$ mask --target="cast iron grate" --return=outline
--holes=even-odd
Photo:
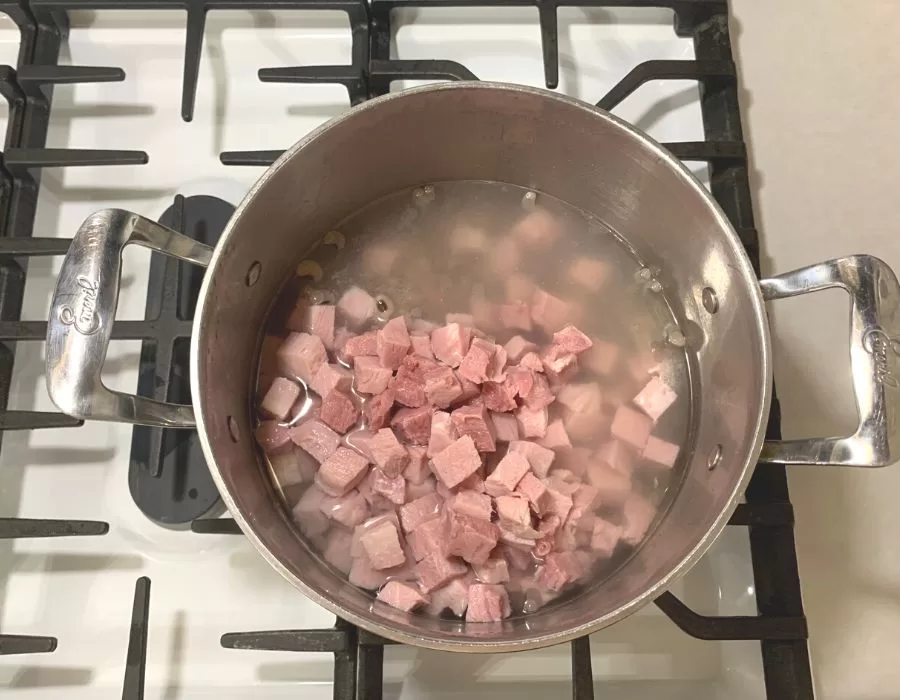
[[[16,69],[0,65],[0,93],[9,105],[9,120],[0,169],[0,431],[76,426],[79,422],[55,413],[7,410],[15,343],[44,340],[46,322],[20,321],[23,290],[29,257],[65,254],[69,240],[33,238],[34,218],[41,168],[87,165],[138,165],[148,162],[146,152],[44,148],[54,84],[124,80],[120,67],[56,66],[67,27],[67,9],[184,9],[187,15],[181,106],[184,120],[192,119],[206,13],[218,9],[337,10],[347,12],[353,38],[349,65],[260,67],[259,78],[265,82],[326,83],[344,85],[352,105],[389,91],[392,81],[403,79],[464,80],[478,77],[458,62],[439,59],[410,61],[391,58],[392,10],[405,7],[529,6],[538,8],[546,87],[558,85],[557,9],[562,6],[599,7],[663,7],[673,10],[677,34],[694,39],[695,61],[649,61],[639,64],[605,95],[596,96],[598,105],[611,110],[647,80],[695,79],[700,85],[705,141],[666,144],[679,159],[709,163],[711,190],[738,231],[758,271],[759,249],[752,209],[726,0],[336,0],[21,0],[0,3],[0,9],[20,27],[21,39]],[[793,519],[784,467],[760,463],[747,492],[747,501],[733,516],[729,525],[749,528],[759,616],[747,617],[705,617],[692,612],[670,593],[660,597],[656,603],[684,632],[706,640],[760,640],[768,697],[814,698],[793,533]],[[233,633],[222,636],[223,647],[328,652],[335,655],[335,698],[382,697],[384,645],[391,643],[338,619],[333,629]],[[112,338],[143,340],[142,375],[150,376],[148,391],[174,400],[184,395],[186,371],[182,349],[190,337],[190,315],[154,314],[164,289],[191,289],[175,267],[159,266],[148,294],[148,320],[117,322]],[[149,579],[137,580],[123,698],[142,698],[149,613]],[[109,525],[99,522],[0,518],[0,538],[105,535]],[[201,461],[188,448],[187,457],[166,464],[165,434],[135,436],[141,478],[156,479]],[[593,698],[589,638],[572,641],[573,697]],[[56,638],[0,635],[0,654],[53,652]],[[178,200],[166,220],[192,234],[191,221],[212,221],[226,214],[203,214],[195,202]],[[221,162],[231,165],[269,165],[281,151],[222,152]],[[233,520],[196,519],[192,523],[193,532],[240,534]],[[774,402],[767,437],[779,437],[780,411]],[[215,226],[207,226],[208,242],[215,242]],[[189,508],[177,517],[188,518]]]

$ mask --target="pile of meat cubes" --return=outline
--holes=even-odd
[[[292,510],[296,523],[328,562],[361,588],[377,591],[377,599],[406,612],[421,608],[437,615],[449,611],[472,622],[498,621],[515,612],[530,612],[556,597],[562,590],[585,579],[595,566],[610,559],[617,547],[638,545],[655,517],[655,507],[632,488],[631,472],[637,459],[671,469],[679,447],[653,435],[654,424],[677,396],[657,375],[628,403],[622,403],[604,422],[610,439],[598,449],[578,446],[596,438],[605,410],[596,381],[580,377],[579,366],[607,373],[615,360],[616,347],[585,335],[561,316],[562,301],[539,289],[532,304],[504,309],[514,325],[539,331],[549,341],[541,347],[518,334],[502,345],[490,341],[465,314],[450,315],[444,326],[397,316],[373,329],[377,302],[365,291],[354,286],[334,305],[298,306],[290,333],[277,350],[279,373],[264,395],[256,436],[282,484],[309,484]],[[297,379],[322,399],[299,423],[289,424],[303,389]]]

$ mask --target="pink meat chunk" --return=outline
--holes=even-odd
[[[367,459],[355,451],[344,447],[338,447],[336,451],[323,462],[316,476],[316,484],[327,494],[335,497],[344,495],[361,481],[367,472],[369,463]]]
[[[428,603],[427,599],[421,595],[417,589],[410,585],[396,580],[391,580],[377,593],[377,599],[393,607],[405,612],[409,612]]]
[[[329,523],[327,518],[321,511],[321,506],[327,496],[323,491],[313,485],[306,490],[292,509],[292,519],[297,523],[304,535],[311,538],[321,535],[328,529]]]
[[[468,604],[468,592],[470,584],[465,578],[457,578],[450,581],[445,585],[431,592],[431,600],[427,610],[434,615],[439,615],[446,609],[450,609],[455,615],[460,616],[465,614]]]
[[[361,535],[360,542],[372,567],[377,570],[383,570],[404,564],[406,558],[401,545],[396,526],[392,522],[384,521],[373,527],[367,529],[365,533]]]
[[[534,564],[534,560],[532,556],[533,544],[529,541],[525,541],[532,546],[524,547],[520,547],[508,544],[504,544],[500,549],[510,568],[517,572],[525,571],[531,568]]]
[[[310,305],[307,311],[308,326],[305,330],[321,339],[326,349],[330,350],[334,348],[335,334],[335,306],[326,304]]]
[[[340,436],[329,427],[319,420],[309,420],[289,430],[290,439],[302,449],[313,457],[320,464],[334,454],[341,442]]]
[[[461,224],[454,227],[449,236],[449,242],[451,251],[455,254],[460,254],[471,253],[476,254],[481,253],[487,249],[488,245],[488,238],[485,230],[479,227],[467,224]]]
[[[572,449],[572,443],[562,420],[557,418],[553,420],[548,424],[546,432],[542,438],[538,440],[539,444],[550,449],[561,451]]]
[[[323,510],[326,516],[350,529],[354,528],[366,520],[369,516],[369,508],[365,498],[358,490],[354,489],[341,498],[329,498],[323,503],[323,507],[327,507],[327,510]]]
[[[516,487],[515,492],[527,499],[536,513],[541,514],[547,513],[553,504],[553,500],[544,483],[532,473],[527,473],[522,478]]]
[[[528,245],[538,247],[547,247],[553,244],[562,234],[562,229],[558,220],[551,214],[543,209],[537,208],[519,220],[512,229],[512,235],[519,240]]]
[[[407,501],[414,500],[431,493],[435,492],[437,483],[435,478],[432,475],[419,484],[415,484],[407,479]]]
[[[554,382],[559,383],[569,381],[578,372],[578,365],[576,355],[568,351],[560,345],[551,345],[541,354],[541,358],[543,365],[545,374]]]
[[[573,501],[571,496],[564,493],[559,489],[560,483],[548,484],[547,492],[549,497],[549,503],[545,513],[547,515],[553,515],[558,516],[561,522],[565,522],[573,506]]]
[[[410,334],[411,349],[412,353],[428,359],[434,359],[434,356],[431,345],[431,340],[429,335],[419,332],[415,332]]]
[[[403,408],[396,413],[391,421],[391,425],[399,436],[406,441],[419,445],[424,445],[428,444],[431,434],[432,410],[428,405],[417,408]]]
[[[533,410],[537,410],[545,408],[555,401],[556,397],[551,389],[547,378],[542,374],[535,373],[533,376],[533,384],[532,389],[526,396],[522,397],[526,406]]]
[[[633,494],[624,502],[622,522],[622,541],[635,547],[645,536],[656,515],[656,508],[642,496]]]
[[[508,372],[507,379],[505,383],[508,387],[510,392],[513,396],[527,397],[533,391],[536,379],[536,375],[534,371],[528,368],[520,367],[512,367]]]
[[[623,405],[617,409],[610,429],[613,437],[627,443],[641,451],[646,445],[654,423],[650,417],[631,408]]]
[[[553,552],[546,556],[543,564],[538,570],[536,577],[537,582],[544,588],[554,591],[560,591],[566,584],[574,582],[583,576],[584,572],[583,566],[573,552]]]
[[[316,466],[303,452],[297,449],[290,449],[268,457],[277,482],[283,488],[311,482],[315,476]]]
[[[510,576],[507,561],[502,558],[498,557],[488,559],[485,563],[473,566],[473,572],[480,583],[490,584],[500,584],[510,581]]]
[[[677,399],[677,393],[657,376],[653,376],[632,401],[656,423],[662,415]]]
[[[515,399],[515,390],[513,384],[506,382],[501,383],[491,382],[485,382],[482,386],[482,397],[485,407],[495,412],[505,412],[514,410],[517,406]]]
[[[398,369],[402,360],[407,354],[411,346],[410,337],[404,316],[398,316],[388,321],[382,329],[377,332],[377,352],[379,359],[384,367],[394,370]]]
[[[466,622],[498,622],[509,616],[511,612],[508,593],[503,585],[496,584],[474,583],[468,589],[468,604],[466,612]]]
[[[373,590],[380,588],[387,581],[388,574],[378,570],[373,567],[365,555],[353,558],[351,567],[348,579],[352,584],[364,589]]]
[[[518,422],[521,435],[526,438],[541,438],[545,436],[548,426],[548,413],[546,408],[542,408],[534,409],[528,406],[523,406],[515,411],[515,415]]]
[[[380,394],[386,390],[393,376],[392,370],[382,366],[379,358],[367,356],[356,357],[354,364],[357,391],[373,395]]]
[[[531,370],[533,372],[543,372],[544,370],[543,364],[537,352],[531,351],[525,353],[519,361],[519,366],[523,368]]]
[[[389,388],[365,401],[363,405],[363,412],[365,416],[367,429],[376,430],[386,427],[390,422],[390,416],[394,401],[394,394],[393,390]]]
[[[374,331],[369,331],[360,335],[352,336],[347,339],[341,350],[343,358],[348,362],[355,365],[355,358],[365,356],[377,356],[377,333]]]
[[[499,321],[499,306],[483,299],[474,299],[471,303],[471,310],[475,327],[487,332],[491,332],[497,329]]]
[[[454,427],[449,413],[442,411],[437,411],[432,415],[427,455],[432,457],[445,449],[455,441],[459,436]]]
[[[468,351],[471,338],[471,329],[456,323],[450,323],[433,331],[431,336],[432,350],[436,358],[445,364],[454,368],[459,366]]]
[[[472,437],[468,435],[463,435],[450,445],[432,457],[433,470],[442,483],[448,488],[454,488],[478,470],[482,466],[482,461]]]
[[[395,402],[410,408],[419,408],[425,406],[427,402],[424,373],[426,360],[418,356],[406,356],[402,361],[396,375],[390,384],[395,396]]]
[[[393,479],[401,475],[410,458],[407,450],[397,439],[393,431],[389,428],[383,428],[363,440],[365,451],[372,461],[388,478]]]
[[[616,470],[628,475],[632,474],[634,467],[634,455],[632,451],[621,442],[617,440],[611,440],[598,448],[594,455],[596,460]]]
[[[619,349],[617,345],[606,341],[594,338],[592,342],[593,346],[579,357],[580,364],[592,371],[602,376],[608,376],[615,366],[619,356]]]
[[[322,554],[323,558],[330,564],[345,575],[348,575],[352,567],[353,560],[350,551],[350,545],[351,537],[350,533],[337,529],[333,529],[327,535],[325,545]]]
[[[603,558],[610,558],[614,552],[622,533],[621,527],[610,522],[597,517],[593,522],[590,543],[591,549],[596,552]]]
[[[511,338],[504,346],[508,356],[509,363],[519,363],[523,356],[527,353],[534,352],[538,349],[537,345],[521,336],[517,335]]]
[[[407,533],[407,542],[415,561],[420,561],[430,554],[435,553],[440,553],[443,549],[446,530],[446,525],[440,517],[427,520],[419,525],[413,530]]]
[[[377,304],[375,299],[359,287],[352,287],[343,294],[337,305],[337,311],[351,328],[358,328],[364,324],[377,313]]]
[[[445,533],[447,554],[458,556],[473,564],[483,563],[487,560],[498,541],[500,533],[496,525],[492,523],[479,518],[473,518],[450,510],[447,515],[448,525]]]
[[[460,490],[454,497],[450,504],[450,508],[457,513],[490,522],[492,516],[493,510],[491,499],[487,494],[478,492],[473,490]]]
[[[553,333],[562,328],[568,319],[571,307],[568,303],[539,288],[534,293],[531,311],[533,322],[549,333]]]
[[[454,427],[460,436],[470,436],[478,452],[492,452],[496,450],[496,437],[493,431],[493,424],[490,420],[485,406],[463,406],[451,412],[451,419]]]
[[[474,383],[479,384],[487,380],[488,376],[488,368],[494,356],[498,346],[486,340],[479,338],[473,338],[468,351],[459,365],[458,375]]]
[[[280,425],[277,420],[261,421],[253,433],[256,441],[265,452],[269,454],[274,454],[289,448],[291,437],[290,429]]]
[[[429,494],[405,504],[400,507],[398,512],[402,529],[405,533],[409,533],[415,530],[422,524],[439,516],[441,511],[442,500],[437,493],[429,493]]]
[[[321,407],[320,418],[324,423],[339,433],[345,433],[358,422],[361,414],[359,407],[350,395],[340,390],[334,390],[324,397]]]
[[[646,444],[641,454],[645,459],[667,468],[672,468],[677,458],[680,449],[678,445],[651,435],[648,439]]]
[[[411,484],[420,485],[424,483],[430,474],[430,470],[426,455],[426,448],[422,446],[411,445],[406,448],[409,456],[409,460],[403,472],[404,478]]]
[[[575,260],[571,265],[569,269],[569,279],[591,292],[598,292],[602,287],[609,276],[610,272],[608,263],[600,260],[582,257]]]
[[[294,381],[281,377],[276,377],[261,402],[261,408],[270,415],[280,420],[284,420],[291,412],[293,406],[300,394],[300,386]]]
[[[395,247],[382,244],[375,246],[367,246],[363,254],[363,262],[366,269],[379,276],[386,276],[390,275],[394,265],[401,252]]]
[[[518,535],[523,536],[532,531],[531,512],[528,499],[516,495],[500,496],[494,499],[496,508],[499,518],[499,525],[502,530]]]
[[[510,442],[520,439],[518,424],[515,416],[505,413],[491,412],[490,416],[493,423],[496,440],[500,442]]]
[[[532,470],[538,477],[542,478],[546,477],[556,455],[552,450],[529,441],[521,440],[519,441],[511,442],[509,446],[510,451],[522,453],[526,458]]]
[[[481,390],[478,385],[460,376],[458,370],[454,372],[462,388],[462,394],[453,402],[452,406],[457,406],[465,404],[474,399],[480,396]]]
[[[415,570],[421,590],[426,593],[442,586],[452,579],[462,576],[468,571],[468,567],[463,562],[451,557],[447,557],[435,552],[428,555],[416,564]]]
[[[588,483],[598,489],[598,499],[604,508],[620,508],[631,492],[632,484],[629,474],[612,468],[603,463],[594,462],[588,465],[586,476]]]
[[[375,469],[372,485],[373,492],[383,496],[396,505],[401,505],[405,503],[406,499],[406,482],[402,475],[391,477],[386,474],[380,469]]]
[[[503,382],[506,378],[507,354],[503,346],[496,345],[494,353],[488,365],[486,373],[487,380],[498,383]]]
[[[280,368],[290,375],[310,383],[321,365],[327,363],[327,351],[321,339],[316,336],[306,333],[291,333],[277,350],[277,358]]]
[[[531,308],[524,302],[516,302],[509,304],[501,305],[499,309],[500,323],[506,328],[528,331],[532,330]]]
[[[348,392],[351,387],[353,376],[347,369],[337,364],[326,364],[321,365],[314,375],[310,385],[313,390],[322,397],[328,396],[331,392],[336,390],[344,392]]]
[[[439,366],[424,372],[424,392],[427,399],[431,404],[439,408],[447,408],[462,395],[463,390],[452,369],[445,366]]]
[[[520,452],[509,451],[501,460],[485,481],[485,493],[495,497],[508,495],[513,492],[520,481],[530,470],[530,465],[525,455]]]
[[[464,313],[456,313],[450,312],[445,315],[445,321],[447,324],[456,323],[467,328],[472,329],[475,324],[474,317],[472,314]]]
[[[501,278],[509,275],[517,269],[521,258],[521,253],[517,242],[513,237],[509,236],[501,239],[493,244],[489,261],[490,266],[493,272]]]
[[[570,324],[553,334],[553,343],[567,352],[577,355],[586,351],[592,347],[593,343],[590,338],[574,326]]]

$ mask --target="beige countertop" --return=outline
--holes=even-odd
[[[900,42],[900,2],[894,0],[837,1],[827,0],[732,0],[735,49],[742,77],[745,136],[751,149],[755,208],[764,252],[764,273],[783,272],[808,263],[856,252],[874,253],[900,272],[900,217],[897,206],[900,195]],[[809,620],[813,668],[819,699],[896,698],[900,692],[900,467],[879,470],[827,469],[794,466],[789,472],[805,606]],[[776,353],[776,382],[784,413],[783,427],[786,437],[846,434],[857,425],[848,368],[848,300],[842,292],[834,291],[771,305]]]

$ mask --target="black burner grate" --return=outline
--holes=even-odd
[[[753,216],[726,0],[365,0],[20,0],[0,3],[0,9],[20,27],[22,39],[16,68],[0,67],[0,93],[9,105],[9,122],[0,165],[0,435],[3,430],[75,426],[80,423],[60,414],[7,410],[15,342],[43,341],[47,323],[19,320],[28,258],[66,253],[69,240],[33,238],[34,218],[41,168],[147,163],[146,152],[44,148],[54,84],[124,80],[124,72],[116,67],[56,66],[67,27],[66,10],[184,9],[187,15],[181,106],[185,122],[192,119],[206,12],[219,9],[337,10],[347,13],[352,30],[352,48],[350,65],[260,67],[259,79],[264,82],[323,83],[344,85],[352,105],[389,91],[392,80],[476,79],[465,66],[449,60],[400,60],[390,57],[394,9],[407,7],[536,6],[541,30],[545,83],[554,89],[558,81],[558,7],[663,7],[673,10],[677,35],[693,38],[696,60],[648,61],[637,66],[605,95],[596,96],[598,106],[611,110],[647,80],[694,79],[700,84],[705,141],[665,144],[679,159],[709,163],[711,190],[740,235],[758,273],[759,245]],[[687,634],[709,640],[760,640],[768,698],[814,698],[793,531],[793,515],[784,467],[760,463],[748,488],[746,501],[731,518],[730,526],[749,528],[758,617],[709,617],[698,615],[668,592],[655,602]],[[338,619],[333,629],[272,631],[225,634],[220,641],[228,648],[327,652],[335,655],[335,698],[381,698],[384,646],[390,643]],[[147,393],[184,401],[185,368],[180,358],[190,333],[190,313],[155,313],[159,291],[191,289],[175,268],[157,264],[146,320],[117,322],[112,338],[143,340],[142,375]],[[168,447],[164,433],[135,433],[131,479],[185,479],[175,472],[203,466],[196,451]],[[149,610],[149,579],[137,580],[123,698],[142,698]],[[0,517],[0,538],[103,535],[109,525],[92,521],[26,520]],[[593,698],[590,641],[584,637],[571,643],[573,697]],[[0,654],[53,652],[55,638],[0,635]],[[269,165],[281,151],[222,152],[221,162],[228,165]],[[192,521],[193,532],[240,534],[232,520],[201,519]],[[195,517],[208,494],[195,485],[198,472],[183,482],[197,489],[193,507],[156,519],[174,521]],[[193,234],[191,200],[175,202],[169,220]],[[780,408],[774,401],[767,436],[780,437]],[[228,216],[221,211],[195,221]],[[182,457],[165,460],[173,452]]]

